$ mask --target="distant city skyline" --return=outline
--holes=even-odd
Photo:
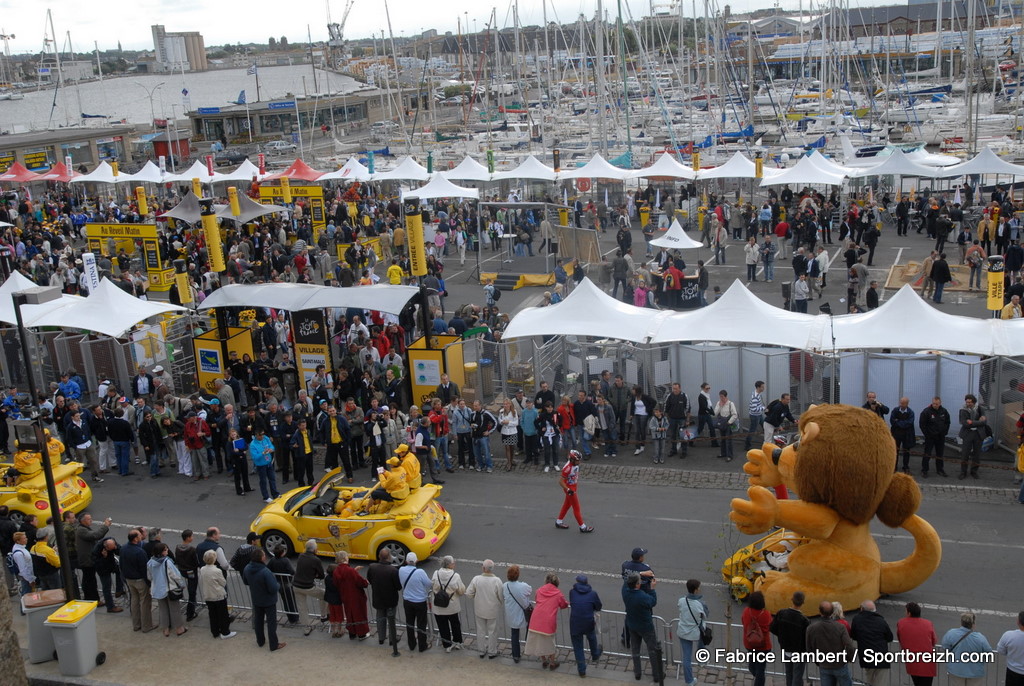
[[[49,6],[53,13],[58,45],[63,52],[67,52],[69,30],[71,47],[78,53],[92,52],[96,41],[101,51],[117,49],[118,41],[125,50],[154,50],[150,25],[164,24],[169,32],[201,32],[208,49],[228,43],[267,43],[272,35],[277,41],[284,35],[291,44],[307,43],[307,24],[314,43],[327,40],[327,5],[333,22],[340,22],[345,6],[344,0],[302,3],[303,13],[281,13],[282,3],[262,0],[211,3],[206,0],[179,0],[172,5],[161,0],[136,0],[126,13],[123,3],[107,0],[88,0],[85,13],[79,3],[68,0],[52,0]],[[433,28],[441,34],[457,31],[461,21],[463,33],[483,30],[490,20],[492,7],[473,0],[446,0],[442,3],[428,3],[417,0],[388,0],[394,37],[411,37]],[[43,36],[47,32],[46,5],[26,5],[22,0],[0,0],[0,31],[16,37],[8,41],[11,54],[38,53],[43,49]],[[344,30],[345,39],[356,40],[389,34],[382,0],[355,0]],[[547,21],[571,24],[582,14],[591,19],[597,10],[597,0],[547,0]],[[670,2],[659,0],[621,0],[626,23],[649,14],[652,4],[658,12],[667,10]],[[520,26],[543,24],[543,3],[539,0],[519,0]],[[766,8],[763,0],[716,1],[719,12],[728,4],[735,15]],[[498,28],[513,26],[513,1],[495,9]],[[705,0],[683,0],[684,16],[702,15]],[[616,19],[617,0],[603,0],[605,14],[612,22]],[[851,7],[864,7],[898,3],[875,0],[852,1]],[[777,3],[781,9],[798,9],[802,0],[782,0]],[[802,4],[805,12],[813,11],[808,0]]]

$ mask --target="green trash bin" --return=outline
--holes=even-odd
[[[65,592],[61,589],[40,591],[25,594],[21,599],[22,609],[26,616],[28,627],[29,661],[34,664],[45,662],[54,659],[54,644],[51,631],[44,625],[46,621],[56,608],[66,603]]]
[[[98,601],[71,601],[49,616],[45,624],[51,631],[58,658],[60,673],[65,676],[84,676],[90,673],[94,666],[104,664],[106,657],[105,653],[99,651],[95,617],[95,611],[98,605]]]

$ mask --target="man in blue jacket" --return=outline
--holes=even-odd
[[[272,440],[265,436],[265,429],[260,425],[255,428],[253,438],[249,445],[249,451],[251,459],[259,478],[261,493],[264,499],[268,503],[279,497],[273,465],[273,461],[275,450]]]
[[[640,680],[642,676],[642,668],[640,658],[640,646],[642,641],[647,645],[654,681],[660,683],[662,679],[662,666],[661,661],[662,649],[656,633],[653,621],[653,608],[657,605],[656,579],[652,579],[650,590],[641,590],[640,585],[640,575],[632,571],[627,577],[625,587],[621,590],[626,613],[625,623],[632,654],[635,680]]]
[[[286,643],[278,643],[276,606],[280,585],[272,572],[266,567],[264,550],[257,547],[251,552],[251,561],[243,571],[243,580],[249,587],[253,610],[253,621],[258,646],[263,647],[265,643],[265,631],[269,635],[270,651],[275,651],[285,647]]]
[[[592,660],[596,662],[603,652],[597,640],[596,631],[595,613],[602,609],[602,604],[598,595],[589,584],[588,577],[584,574],[579,574],[569,596],[570,608],[570,619],[569,623],[571,640],[577,664],[578,672],[581,677],[586,677],[586,662],[583,642],[585,637],[588,641]]]

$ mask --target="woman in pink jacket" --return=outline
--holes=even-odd
[[[545,584],[537,590],[535,604],[530,622],[524,654],[540,656],[543,668],[554,670],[560,666],[556,659],[557,650],[554,636],[557,629],[557,612],[569,606],[564,594],[558,589],[559,581],[557,574],[550,573],[546,576]]]

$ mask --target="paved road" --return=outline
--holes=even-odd
[[[462,574],[475,574],[477,562],[490,557],[502,566],[515,562],[526,569],[526,578],[537,588],[546,570],[556,569],[566,582],[582,571],[588,574],[612,608],[618,607],[619,565],[636,545],[651,549],[648,559],[661,579],[666,617],[672,618],[675,599],[681,594],[686,578],[702,578],[720,618],[724,600],[719,569],[724,558],[753,539],[739,534],[727,523],[730,498],[742,495],[745,484],[733,474],[717,471],[687,471],[587,463],[581,489],[584,517],[597,528],[591,536],[554,528],[553,519],[562,500],[555,475],[532,469],[490,474],[472,472],[450,475],[442,499],[454,518],[453,532],[441,552],[459,558]],[[961,606],[992,615],[987,621],[992,632],[1020,608],[1006,605],[1005,586],[1024,562],[1024,547],[1015,535],[1020,506],[1005,496],[1005,489],[993,489],[1004,494],[1001,503],[983,502],[964,496],[957,499],[926,498],[920,513],[938,529],[944,545],[944,560],[938,573],[920,588],[883,603],[890,618],[900,617],[902,603],[912,599],[926,605],[939,622],[953,622]],[[224,475],[197,484],[174,476],[154,481],[144,477],[113,478],[96,490],[92,511],[98,516],[110,516],[119,524],[158,525],[169,530],[191,528],[200,533],[209,525],[221,526],[229,553],[245,533],[262,504],[254,494],[240,499]],[[906,532],[890,530],[874,522],[883,559],[896,561],[911,551],[912,541]],[[665,478],[666,471],[682,476],[692,484],[680,485]],[[176,542],[177,535],[169,532],[164,541]]]

